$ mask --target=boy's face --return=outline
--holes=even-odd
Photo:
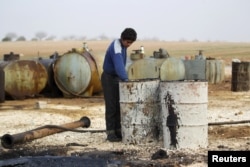
[[[129,40],[121,40],[122,44],[125,48],[127,48],[135,41]]]

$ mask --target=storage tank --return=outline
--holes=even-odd
[[[184,62],[180,59],[172,57],[166,59],[165,60],[162,64],[160,70],[160,77],[161,81],[175,81],[184,80],[185,78],[185,67]]]
[[[127,71],[129,80],[147,79],[161,78],[160,77],[160,68],[162,64],[166,59],[150,58],[145,58],[133,62],[133,63],[128,66]]]
[[[5,89],[6,96],[9,96],[14,99],[23,99],[26,97],[32,97],[40,93],[44,88],[47,82],[48,77],[47,72],[44,66],[38,62],[33,60],[16,60],[12,61],[3,61],[0,63],[0,67],[2,67],[4,71],[5,75],[5,86],[4,91]]]
[[[206,79],[209,83],[213,84],[217,84],[222,82],[223,80],[224,82],[225,74],[225,64],[223,60],[220,60],[212,59],[210,60],[206,60]]]
[[[250,62],[232,62],[232,70],[231,87],[231,91],[239,92],[244,91],[249,91],[250,89]]]
[[[51,57],[47,59],[41,58],[39,58],[38,61],[40,63],[46,68],[48,76],[48,80],[46,85],[44,89],[41,92],[41,94],[44,94],[45,96],[54,97],[59,97],[63,96],[62,92],[61,91],[56,84],[54,78],[54,74],[53,69],[54,63],[59,56],[49,56]]]
[[[75,49],[71,49],[73,50],[69,52],[64,54],[59,58],[55,61],[53,69],[55,82],[60,90],[62,91],[64,96],[67,97],[82,96],[80,97],[90,96],[101,91],[102,90],[101,83],[95,60],[91,54],[89,52],[85,51],[83,53],[79,52],[78,53]]]

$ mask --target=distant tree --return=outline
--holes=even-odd
[[[75,35],[70,35],[68,38],[69,40],[73,40],[76,39]]]
[[[82,36],[77,39],[79,40],[86,40],[88,38],[86,36]]]
[[[38,39],[36,38],[32,38],[31,41],[38,41]]]
[[[46,40],[50,41],[55,39],[57,37],[52,35],[48,37],[44,40]]]
[[[105,34],[101,34],[99,37],[100,40],[108,40],[109,39]]]
[[[184,38],[182,38],[178,41],[181,42],[186,42],[188,41]]]
[[[17,38],[16,41],[26,41],[26,38],[23,36],[21,36]]]
[[[6,37],[8,37],[12,39],[12,40],[17,37],[17,34],[13,32],[10,32],[6,34]]]
[[[35,35],[36,38],[40,40],[41,40],[47,36],[47,33],[40,31],[42,32],[37,32]]]
[[[4,42],[12,41],[12,38],[8,37],[5,37],[1,40]]]

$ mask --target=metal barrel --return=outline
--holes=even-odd
[[[124,82],[120,82],[119,84],[120,102],[121,116],[122,138],[122,142],[128,144],[144,144],[146,145],[152,143],[158,142],[160,139],[160,131],[161,125],[160,120],[160,110],[159,87],[159,79],[155,79],[153,80],[143,80]]]
[[[0,67],[0,103],[3,103],[5,100],[5,78],[4,74],[5,74],[3,69]]]
[[[35,129],[25,132],[12,135],[8,134],[3,135],[1,138],[1,143],[4,148],[14,148],[12,147],[16,144],[19,144],[36,139],[51,135],[57,133],[65,131],[64,129],[61,129],[64,128],[71,129],[82,127],[89,127],[90,125],[90,119],[87,117],[83,117],[78,121],[76,121],[74,122],[61,125],[60,126],[61,128],[53,128],[46,126]]]
[[[172,57],[166,59],[165,60],[162,64],[160,68],[160,77],[161,81],[175,81],[184,80],[185,78],[185,67],[184,62],[180,59]]]
[[[210,83],[214,84],[221,83],[223,80],[224,82],[225,76],[225,64],[223,60],[206,60],[206,80]]]
[[[3,61],[0,63],[0,67],[3,68],[5,75],[5,94],[9,96],[14,99],[23,99],[27,97],[33,97],[38,94],[43,90],[46,85],[48,77],[47,72],[44,66],[38,62],[33,60],[19,60],[15,61]]]
[[[231,87],[231,91],[239,92],[242,91],[249,91],[250,89],[250,62],[232,62],[232,70]]]
[[[59,89],[63,92],[64,96],[74,97],[75,96],[91,96],[95,93],[97,93],[101,91],[102,90],[101,83],[95,60],[92,55],[88,52],[86,51],[82,53],[74,51],[72,51],[62,55],[62,56],[55,61],[53,70],[54,72],[54,79]]]
[[[52,57],[52,58],[47,59],[41,58],[39,58],[38,62],[40,63],[46,68],[48,76],[48,80],[45,87],[41,92],[41,94],[44,94],[45,96],[54,97],[60,97],[62,96],[62,92],[61,91],[56,84],[54,78],[54,74],[53,69],[54,63],[56,59]]]
[[[177,82],[160,82],[160,91],[161,107],[162,117],[163,139],[164,147],[170,149],[193,148],[191,149],[200,148],[206,148],[207,146],[208,129],[207,114],[208,90],[208,82]]]

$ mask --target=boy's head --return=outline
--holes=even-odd
[[[132,28],[126,28],[121,34],[121,39],[124,40],[129,40],[133,42],[136,41],[137,35],[136,31]]]
[[[131,28],[126,28],[121,34],[121,41],[123,46],[127,48],[128,47],[136,40],[137,36],[137,34],[135,30]]]

